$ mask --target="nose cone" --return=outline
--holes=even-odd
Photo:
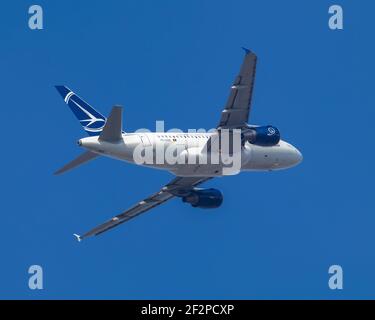
[[[303,158],[303,156],[300,151],[296,148],[295,147],[295,151],[294,149],[295,153],[293,161],[294,159],[294,165],[297,165],[302,162]]]
[[[290,168],[296,166],[302,162],[303,158],[303,157],[300,151],[292,145],[283,141],[282,141],[278,150],[279,154],[278,153],[278,158],[277,169],[285,169]]]

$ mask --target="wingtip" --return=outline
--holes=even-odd
[[[241,47],[245,52],[245,54],[247,54],[251,53],[251,50],[245,47]]]
[[[82,240],[81,236],[77,234],[73,234],[76,238],[78,242],[81,242]]]

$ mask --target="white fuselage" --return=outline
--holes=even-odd
[[[213,161],[190,163],[181,160],[186,159],[190,156],[202,156],[205,152],[204,148],[208,140],[215,133],[184,133],[164,132],[148,133],[124,133],[120,142],[112,143],[100,141],[97,136],[83,138],[78,141],[79,145],[91,151],[101,155],[133,163],[169,171],[178,176],[219,176],[238,173],[241,171],[264,171],[285,169],[296,165],[302,161],[302,155],[294,146],[282,140],[275,146],[259,146],[246,142],[240,152],[240,166],[235,170],[222,170],[229,165],[221,157],[219,163],[213,163]],[[144,150],[143,154],[147,151],[152,154],[152,161],[141,163],[137,157],[140,146]],[[167,154],[171,147],[175,148],[173,158],[179,161],[166,161],[166,158],[160,160],[160,149],[162,154]],[[159,151],[159,158],[157,159],[156,155]]]

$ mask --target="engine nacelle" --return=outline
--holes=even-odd
[[[250,127],[249,127],[243,131],[241,135],[242,141],[243,143],[247,141],[252,144],[263,146],[273,146],[279,143],[280,139],[280,134],[279,130],[275,127],[271,125],[266,125],[268,126]]]
[[[215,208],[219,207],[222,203],[223,201],[223,197],[222,193],[218,190],[216,189],[211,188],[207,189],[195,189],[191,191],[188,195],[182,198],[183,202],[185,202],[189,203],[194,207],[204,208],[206,209],[211,208]]]

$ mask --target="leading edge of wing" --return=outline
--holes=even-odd
[[[179,192],[188,190],[210,179],[212,179],[208,177],[177,177],[166,185],[158,192],[139,202],[133,206],[129,209],[98,226],[94,228],[82,235],[74,234],[74,235],[79,242],[85,238],[92,236],[96,236],[117,226],[165,202],[178,195]]]
[[[249,115],[250,111],[256,72],[257,58],[255,53],[248,49],[243,47],[245,54],[240,70],[232,84],[230,89],[230,93],[224,108],[222,111],[219,123],[217,127],[218,129],[229,128],[231,129],[236,128],[241,128],[245,126],[249,119]]]

